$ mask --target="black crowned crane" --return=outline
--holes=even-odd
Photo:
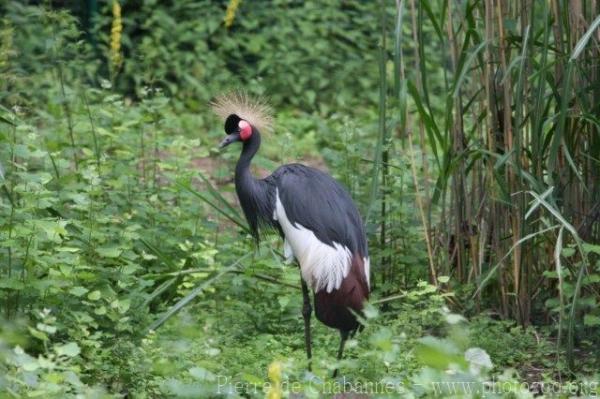
[[[289,164],[280,167],[268,177],[261,179],[253,177],[250,170],[251,160],[259,149],[261,142],[260,130],[267,131],[271,120],[268,107],[262,101],[254,101],[239,92],[219,97],[213,104],[213,110],[225,120],[224,129],[227,135],[220,145],[221,149],[235,142],[242,142],[242,151],[235,169],[235,185],[238,198],[255,239],[259,241],[259,229],[267,228],[276,229],[284,240],[284,255],[289,260],[295,258],[300,265],[303,297],[303,312],[306,350],[310,369],[311,349],[310,319],[312,310],[309,289],[313,292],[316,317],[326,325],[340,331],[341,339],[337,359],[342,357],[345,341],[360,325],[354,313],[360,313],[370,292],[368,248],[362,221],[358,211],[349,194],[337,181],[322,171],[300,164]]]

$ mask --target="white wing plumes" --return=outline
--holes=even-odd
[[[351,267],[352,255],[349,249],[343,245],[336,242],[331,245],[321,242],[312,231],[298,223],[291,223],[282,204],[277,189],[276,194],[276,205],[273,217],[278,221],[285,235],[284,253],[287,258],[295,257],[300,265],[302,277],[311,287],[315,293],[324,290],[329,293],[340,288],[343,281],[348,275]]]
[[[253,98],[243,91],[232,91],[218,96],[211,104],[213,111],[224,120],[231,114],[235,114],[247,121],[261,132],[270,131],[272,126],[272,109],[263,98]]]

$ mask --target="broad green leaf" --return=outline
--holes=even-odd
[[[592,327],[595,326],[600,326],[600,317],[598,316],[587,314],[585,315],[584,316],[584,325]]]
[[[105,246],[107,247],[102,247],[96,248],[96,252],[101,256],[107,258],[114,258],[119,257],[122,252],[122,248],[115,246]]]
[[[0,279],[0,289],[21,290],[25,289],[25,284],[21,281],[15,278],[4,278]]]
[[[77,343],[73,342],[71,342],[66,344],[57,346],[55,348],[56,353],[60,356],[60,355],[64,355],[69,357],[73,357],[78,355],[80,353],[80,349]]]
[[[88,299],[92,301],[96,301],[100,299],[101,297],[101,293],[99,290],[95,290],[95,291],[90,292],[87,296]]]
[[[87,293],[89,291],[87,288],[79,286],[77,286],[70,289],[69,292],[70,293],[75,296],[80,297]]]

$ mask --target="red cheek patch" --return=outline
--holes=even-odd
[[[245,141],[251,137],[252,133],[252,128],[250,124],[246,121],[244,120],[240,120],[238,124],[238,126],[240,130],[240,138],[244,141]]]

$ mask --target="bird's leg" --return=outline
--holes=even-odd
[[[311,342],[310,321],[312,309],[310,299],[308,286],[304,280],[301,275],[301,279],[303,298],[303,306],[302,313],[304,321],[305,345],[307,355],[308,363],[308,370],[311,371]]]
[[[349,335],[349,331],[340,330],[340,335],[341,339],[340,340],[340,344],[337,357],[338,362],[342,359],[345,343]],[[338,369],[336,368],[333,373],[332,378],[333,378],[337,377]]]

